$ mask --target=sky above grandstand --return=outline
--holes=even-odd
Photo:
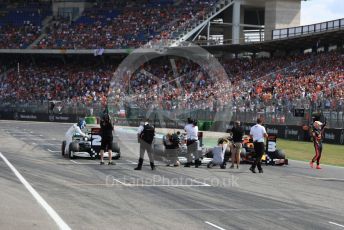
[[[344,0],[307,0],[309,1],[302,2],[301,15],[301,24],[304,25],[333,20],[335,19],[344,18]]]

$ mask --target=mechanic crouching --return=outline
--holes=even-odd
[[[81,119],[78,123],[72,125],[68,130],[65,135],[66,143],[65,149],[65,153],[68,153],[69,151],[69,146],[72,142],[72,140],[73,136],[77,134],[83,137],[87,137],[89,136],[80,130],[83,129],[86,127],[86,123],[85,120]]]
[[[171,163],[174,167],[178,167],[180,164],[180,162],[178,160],[178,155],[180,147],[180,136],[179,138],[180,132],[176,132],[178,133],[169,133],[165,136],[163,138],[163,143],[165,147],[165,151],[167,160],[167,165],[165,166],[170,166]]]

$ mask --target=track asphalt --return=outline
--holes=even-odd
[[[124,129],[117,129],[120,141],[122,156],[116,165],[100,165],[98,160],[79,159],[71,160],[61,156],[60,150],[65,131],[69,128],[70,124],[21,122],[17,121],[0,121],[0,229],[160,229],[315,229],[344,229],[344,168],[324,165],[322,170],[311,169],[307,163],[292,160],[288,166],[264,167],[264,174],[252,174],[248,169],[250,165],[242,165],[240,169],[227,169],[223,170],[219,168],[207,169],[205,165],[198,169],[166,167],[163,162],[157,162],[158,166],[156,171],[151,171],[146,157],[143,171],[133,171],[138,158],[138,146],[135,134]],[[27,182],[26,187],[20,177]],[[326,157],[326,145],[323,156]]]

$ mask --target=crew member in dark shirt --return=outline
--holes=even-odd
[[[234,168],[234,164],[236,161],[237,167],[237,169],[239,169],[240,161],[240,156],[242,145],[242,141],[244,133],[244,129],[241,127],[240,122],[241,121],[237,121],[234,123],[234,127],[231,130],[232,135],[233,139],[233,143],[231,147],[231,161],[232,163],[230,168]]]
[[[103,165],[104,163],[103,154],[104,156],[104,151],[108,151],[109,159],[109,160],[108,164],[113,166],[114,162],[112,162],[112,149],[113,137],[113,133],[114,127],[111,121],[109,114],[105,114],[104,116],[104,120],[103,118],[100,123],[101,131],[101,145],[100,154],[101,160],[100,164]]]

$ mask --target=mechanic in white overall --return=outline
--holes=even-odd
[[[76,134],[78,134],[84,137],[85,137],[89,136],[80,130],[86,127],[86,123],[85,120],[80,120],[77,124],[73,124],[68,130],[65,135],[66,143],[65,149],[65,153],[68,153],[69,149],[70,142],[71,144],[72,142],[72,137]]]

